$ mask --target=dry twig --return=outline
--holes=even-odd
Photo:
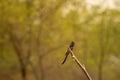
[[[78,65],[82,70],[87,77],[88,80],[92,80],[91,76],[89,74],[86,69],[80,62],[74,54],[72,50],[68,47],[68,51],[69,50],[71,55],[73,59]]]

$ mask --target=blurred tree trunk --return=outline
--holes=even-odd
[[[83,56],[83,60],[84,64],[87,64],[87,58],[88,60],[87,56],[88,58],[88,52],[87,54],[88,48],[88,32],[85,30],[87,29],[81,28],[82,36],[82,44]]]
[[[110,32],[111,30],[109,29],[111,29],[109,21],[110,22],[111,22],[111,18],[107,18],[110,16],[107,17],[108,12],[103,12],[102,18],[100,26],[100,35],[99,33],[100,39],[100,60],[98,68],[98,80],[103,80],[103,70],[104,64],[105,60],[104,62],[105,56],[109,51],[110,47],[109,42]],[[107,19],[108,19],[108,20],[107,21]]]
[[[105,25],[104,27],[104,21],[105,13],[103,11],[100,27],[99,25],[100,29],[99,27],[100,31],[99,35],[100,45],[100,59],[98,67],[98,80],[103,80],[103,69],[104,57],[105,53],[104,44],[105,37],[104,36],[104,29]]]
[[[55,2],[57,3],[53,5],[55,6],[48,6],[46,7],[45,3],[48,1],[44,1],[40,0],[39,2],[39,6],[37,8],[37,12],[35,12],[40,14],[36,14],[36,19],[40,22],[38,23],[40,24],[36,25],[38,29],[37,28],[38,31],[37,36],[35,41],[36,45],[35,43],[36,47],[35,46],[36,51],[36,55],[38,59],[38,64],[39,68],[38,71],[41,75],[39,78],[39,80],[45,80],[45,71],[43,67],[44,66],[43,61],[44,56],[46,56],[46,54],[51,53],[47,51],[52,51],[55,49],[46,50],[44,54],[44,50],[43,52],[42,47],[43,43],[41,39],[42,39],[43,36],[48,35],[46,31],[46,35],[45,32],[43,34],[44,28],[44,27],[48,27],[45,25],[45,23],[49,22],[49,18],[52,16],[54,16],[54,15],[57,11],[58,9],[62,7],[62,5],[68,0],[59,0]],[[51,26],[47,26],[49,27]],[[47,49],[46,47],[45,49]]]
[[[42,57],[38,57],[40,58],[39,61],[40,69],[41,75],[41,79],[39,80],[45,80],[44,68],[43,67]]]
[[[20,70],[22,78],[22,80],[26,80],[26,68],[23,57],[22,53],[23,53],[21,42],[22,40],[16,36],[13,32],[15,31],[11,30],[14,28],[10,27],[9,30],[10,39],[12,43],[14,50],[15,48],[16,55],[17,55],[20,66]]]

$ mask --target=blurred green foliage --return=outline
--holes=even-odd
[[[105,8],[101,5],[91,5],[86,3],[87,0],[84,1],[80,0],[36,0],[0,0],[0,79],[3,80],[60,80],[87,80],[86,76],[83,73],[76,64],[72,61],[70,55],[65,65],[60,65],[65,55],[66,47],[72,40],[76,42],[74,52],[80,61],[85,65],[93,80],[118,80],[120,75],[119,66],[120,68],[120,49],[119,51],[120,43],[120,18],[119,1],[113,0],[118,3],[114,3],[115,8],[111,8],[109,7]],[[22,69],[24,70],[22,74]]]

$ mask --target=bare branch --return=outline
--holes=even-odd
[[[69,50],[71,55],[73,59],[78,65],[82,70],[86,76],[87,76],[88,80],[92,80],[91,76],[89,74],[86,69],[80,62],[74,54],[72,50],[68,47],[68,51]]]

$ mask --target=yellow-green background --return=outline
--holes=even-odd
[[[71,41],[75,41],[75,47],[73,51],[82,64],[85,66],[93,80],[119,80],[120,72],[120,0],[0,0],[0,80],[88,80],[80,68],[76,64],[72,59],[70,55],[66,62],[63,66],[61,63],[65,56],[66,47],[70,44]],[[23,74],[23,70],[25,73]]]

